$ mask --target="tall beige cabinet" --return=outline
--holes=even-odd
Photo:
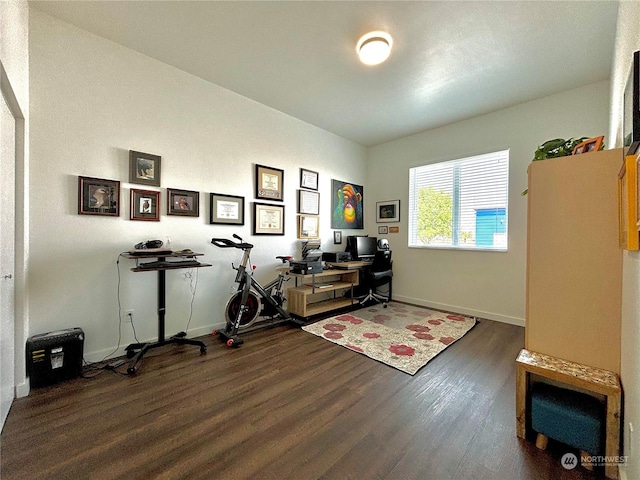
[[[622,148],[534,162],[529,166],[527,276],[525,349],[620,373],[621,298],[622,294],[622,253],[618,238],[618,176],[623,160]]]

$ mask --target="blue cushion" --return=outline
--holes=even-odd
[[[533,430],[543,434],[548,437],[593,455],[603,455],[604,439],[604,406],[595,398],[589,395],[541,383],[533,385],[531,396],[531,420]]]

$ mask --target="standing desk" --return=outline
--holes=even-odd
[[[166,292],[166,270],[209,267],[213,265],[207,263],[185,264],[178,261],[170,265],[168,258],[179,258],[183,260],[194,260],[198,256],[204,255],[199,253],[155,252],[137,254],[121,253],[122,257],[136,260],[136,266],[130,269],[134,272],[157,272],[158,338],[157,342],[135,343],[131,344],[126,347],[127,358],[133,359],[127,369],[128,375],[136,372],[138,363],[148,350],[171,344],[185,344],[199,346],[201,354],[205,354],[207,347],[203,342],[186,338],[186,332],[179,332],[165,340],[165,332]],[[160,262],[164,264],[150,267],[141,267],[140,260],[153,261]]]

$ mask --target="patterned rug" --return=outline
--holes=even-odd
[[[406,373],[413,375],[433,358],[468,332],[476,323],[475,318],[452,314],[394,302],[390,302],[385,310],[380,303],[348,314],[339,315],[301,327],[305,331],[389,365]]]

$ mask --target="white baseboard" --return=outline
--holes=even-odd
[[[426,301],[426,300],[403,296],[393,294],[393,299],[397,301],[446,311],[453,312],[476,317],[483,318],[500,322],[523,327],[525,326],[525,320],[521,318],[507,316],[500,314],[478,310],[470,309],[456,305],[451,305],[438,302]]]
[[[84,358],[86,362],[93,363],[102,361],[106,359],[118,357],[126,355],[126,348],[128,344],[124,344],[116,348],[116,345],[102,350],[90,352],[84,352]],[[222,322],[221,323],[190,329],[187,333],[187,337],[191,338],[203,336],[211,333],[215,329],[223,329],[226,323]],[[141,340],[141,343],[157,341],[157,337]]]
[[[628,480],[628,478],[626,472],[626,467],[619,465],[618,468],[619,476],[619,480]]]
[[[15,394],[16,398],[20,398],[28,396],[30,392],[30,385],[28,380],[27,380],[15,386]]]

